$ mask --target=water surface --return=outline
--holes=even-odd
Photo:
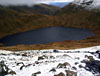
[[[94,35],[94,33],[87,29],[83,29],[73,28],[59,27],[48,27],[50,28],[46,28],[35,30],[30,31],[16,34],[8,36],[4,38],[0,39],[0,43],[2,43],[6,45],[7,46],[17,45],[22,44],[28,45],[35,44],[42,44],[55,42],[67,40],[81,40]]]

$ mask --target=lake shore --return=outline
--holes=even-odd
[[[100,30],[98,29],[94,29],[92,30],[95,34],[95,36],[87,38],[88,39],[81,40],[77,41],[79,40],[71,40],[59,42],[52,43],[48,44],[44,44],[30,45],[19,45],[7,47],[3,46],[5,47],[0,47],[1,51],[2,49],[5,50],[18,51],[31,50],[36,50],[49,49],[62,49],[66,50],[71,49],[84,48],[89,47],[96,46],[100,45]]]

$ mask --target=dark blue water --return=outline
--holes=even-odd
[[[0,39],[0,43],[2,43],[6,45],[7,46],[17,45],[22,44],[28,45],[35,44],[42,44],[55,42],[67,40],[81,40],[94,35],[94,33],[87,29],[81,29],[73,28],[59,27],[51,27],[47,28],[35,30],[30,31],[22,33],[16,34],[9,36],[6,37],[2,39]]]

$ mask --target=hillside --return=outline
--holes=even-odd
[[[59,9],[60,11],[60,8],[52,5],[42,4],[38,4],[31,6],[23,5],[19,5],[13,6],[15,5],[9,6],[7,7],[10,9],[11,9],[15,10],[19,12],[26,13],[31,14],[29,13],[33,14],[31,13],[41,14],[54,15],[56,11],[57,12]]]
[[[26,14],[22,13],[9,9],[8,9],[4,7],[2,9],[0,6],[0,38],[8,35],[20,32],[22,32],[34,29],[46,27],[50,25],[52,25],[50,24],[54,22],[53,21],[51,17],[53,16],[42,15],[38,14]]]
[[[100,19],[99,21],[100,15],[100,11],[95,9],[96,10],[92,9],[94,10],[90,9],[92,10],[86,9],[85,8],[87,7],[82,7],[82,6],[71,3],[69,4],[60,10],[57,14],[57,16],[61,17],[61,25],[68,26],[84,28],[91,28],[89,29],[99,28],[100,26]]]

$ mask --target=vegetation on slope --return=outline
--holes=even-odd
[[[22,32],[35,29],[46,27],[53,24],[54,23],[51,17],[53,16],[50,17],[46,15],[34,14],[28,14],[20,13],[16,11],[9,9],[8,9],[4,7],[5,8],[0,8],[0,38],[8,35],[20,32]]]
[[[92,10],[87,10],[80,6],[77,6],[73,4],[70,4],[66,6],[60,10],[57,14],[60,18],[58,18],[62,20],[60,20],[61,22],[60,21],[61,25],[66,26],[72,27],[87,28],[91,29],[98,28],[100,27],[100,18],[99,20],[100,16],[100,11]]]
[[[13,6],[15,5],[9,6],[7,7],[10,9],[11,9],[15,10],[19,12],[30,14],[31,12],[31,14],[34,13],[38,14],[36,13],[41,14],[54,15],[59,9],[60,11],[60,8],[55,6],[44,4],[39,4],[31,6],[23,5],[18,6],[20,5]]]

